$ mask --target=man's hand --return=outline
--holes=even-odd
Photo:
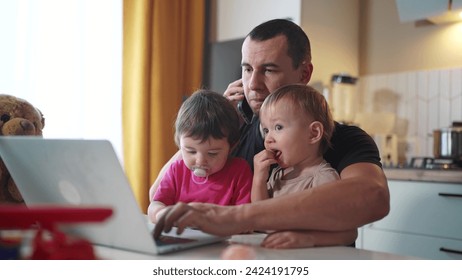
[[[169,232],[174,226],[177,227],[177,233],[181,234],[186,227],[196,228],[207,233],[221,236],[225,236],[246,232],[245,223],[238,218],[238,214],[242,212],[240,206],[221,206],[213,204],[201,203],[192,203],[186,204],[180,202],[172,206],[167,207],[155,226],[154,233],[154,238],[158,238],[162,232]]]
[[[231,101],[233,105],[236,109],[237,103],[245,98],[244,93],[243,85],[242,83],[242,79],[239,79],[229,84],[226,90],[223,95],[230,101]]]

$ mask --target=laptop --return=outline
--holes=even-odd
[[[98,224],[80,224],[76,226],[66,226],[63,231],[83,237],[97,245],[155,255],[162,254],[219,242],[227,238],[207,234],[198,230],[188,229],[180,235],[176,235],[176,228],[155,241],[152,234],[154,226],[141,211],[137,203],[119,160],[111,143],[107,140],[59,139],[46,139],[38,137],[16,136],[2,136],[0,140],[0,155],[28,206],[47,205],[94,207],[109,207],[113,209],[113,214],[105,222]]]

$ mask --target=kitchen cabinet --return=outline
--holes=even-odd
[[[462,259],[462,183],[419,182],[415,181],[389,180],[391,207],[389,215],[379,221],[366,225],[360,229],[357,244],[358,248],[417,257],[425,259]]]
[[[212,38],[212,41],[220,42],[239,39],[245,37],[254,27],[263,22],[271,19],[280,18],[286,18],[291,20],[300,25],[301,21],[301,0],[287,0],[283,1],[277,0],[255,0],[251,1],[245,0],[235,0],[231,1],[225,0],[216,0],[211,2],[216,6],[216,14],[214,19],[216,27],[214,34],[217,38]]]
[[[429,0],[425,1],[417,0],[396,0],[396,3],[399,14],[400,20],[403,22],[413,21],[418,20],[422,20],[430,16],[434,16],[445,12],[448,8],[448,2],[439,0]]]
[[[396,4],[401,22],[406,22],[418,20],[422,20],[428,18],[439,16],[449,11],[449,0],[444,1],[442,0],[424,0],[426,1],[418,0],[396,0]],[[462,8],[462,0],[452,0],[451,7],[451,11],[456,11]]]

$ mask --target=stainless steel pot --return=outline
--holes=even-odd
[[[450,127],[438,129],[433,131],[433,149],[434,157],[440,159],[447,159],[462,160],[462,127]]]

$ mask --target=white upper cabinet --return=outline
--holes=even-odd
[[[232,0],[216,0],[216,22],[217,26],[216,41],[225,41],[237,39],[245,37],[254,27],[263,22],[271,19],[280,18],[287,18],[300,25],[301,21],[301,0]]]
[[[449,5],[450,1],[448,0],[396,0],[397,10],[398,8],[399,17],[401,22],[407,22],[426,19],[441,15],[448,12]],[[452,10],[462,9],[462,0],[452,0]]]

